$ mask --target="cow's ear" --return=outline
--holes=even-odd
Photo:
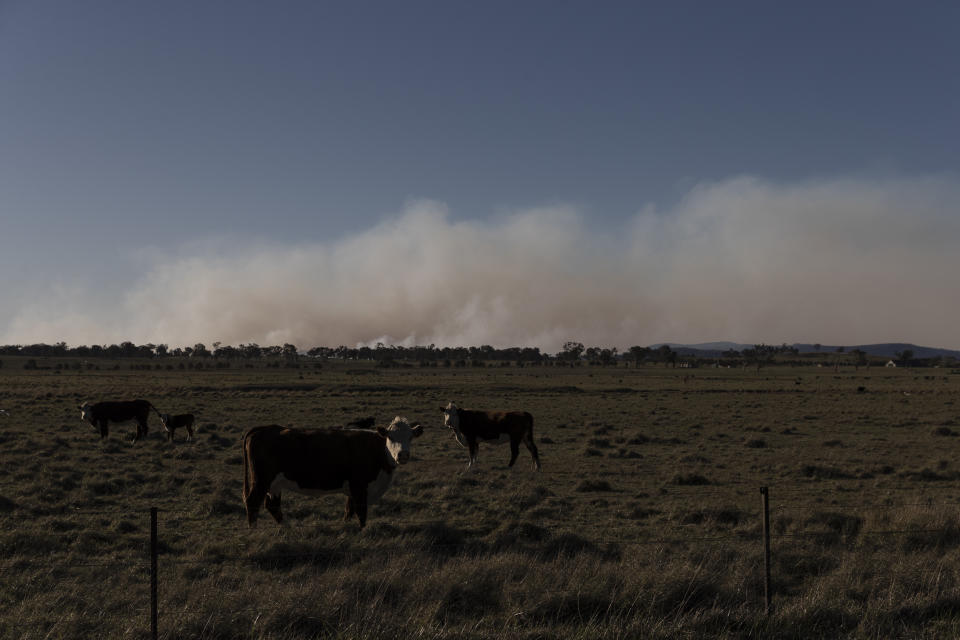
[[[445,412],[446,410],[446,408],[442,406],[440,407],[439,408],[441,413]]]
[[[423,426],[418,422],[413,425],[412,432],[413,437],[418,437],[422,435],[424,431]]]
[[[378,426],[376,429],[377,433],[386,439],[388,431],[382,426]]]

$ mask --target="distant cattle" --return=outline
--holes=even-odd
[[[348,520],[356,513],[362,529],[366,523],[368,505],[377,501],[388,489],[395,475],[397,466],[409,462],[411,441],[424,433],[419,423],[410,424],[407,419],[397,416],[387,428],[379,427],[374,431],[354,429],[294,429],[276,425],[256,427],[246,432],[242,441],[243,477],[243,498],[250,527],[254,526],[262,503],[278,523],[282,523],[281,498],[283,490],[287,489],[310,495],[342,493],[347,495],[344,520]]]
[[[188,442],[193,439],[193,430],[195,419],[194,414],[182,414],[172,415],[164,413],[159,416],[167,435],[168,441],[173,441],[175,430],[179,428],[185,428]]]
[[[443,413],[445,426],[452,429],[459,445],[469,448],[469,469],[478,459],[479,443],[497,444],[510,443],[511,455],[509,466],[513,466],[519,453],[519,445],[522,441],[531,454],[537,471],[541,469],[538,451],[533,439],[533,418],[530,413],[521,411],[499,412],[491,412],[459,408],[451,401],[447,406],[439,409]]]
[[[147,400],[138,399],[130,401],[107,401],[94,404],[87,402],[80,405],[81,419],[89,423],[96,428],[99,427],[101,439],[108,437],[109,423],[118,423],[136,422],[137,429],[132,442],[136,442],[141,437],[145,437],[148,432],[148,420],[150,409],[160,415],[159,411]]]

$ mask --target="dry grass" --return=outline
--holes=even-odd
[[[141,638],[149,628],[149,506],[160,507],[160,635],[164,638],[397,638],[950,637],[960,635],[960,460],[948,432],[958,422],[958,376],[879,369],[838,374],[817,369],[676,371],[665,369],[375,369],[363,363],[296,369],[157,370],[25,371],[7,357],[0,380],[0,446],[0,638]],[[239,435],[254,424],[331,425],[374,414],[382,424],[398,414],[426,423],[429,432],[415,443],[414,458],[381,503],[373,507],[366,530],[340,521],[341,499],[286,496],[287,528],[264,519],[256,530],[246,529],[240,497]],[[525,449],[512,470],[505,447],[481,447],[479,467],[465,473],[466,454],[442,427],[437,407],[451,400],[466,406],[531,410],[545,471],[535,474]],[[165,443],[155,419],[147,440],[131,446],[132,427],[114,428],[104,443],[78,418],[77,400],[146,397],[164,411],[198,415],[196,442]],[[764,616],[759,486],[770,486],[775,612]]]

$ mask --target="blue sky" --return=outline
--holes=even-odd
[[[597,341],[811,341],[831,343],[902,340],[956,347],[960,342],[947,328],[895,318],[886,324],[793,325],[773,312],[699,324],[646,316],[637,309],[666,303],[665,289],[718,290],[752,281],[734,269],[721,278],[679,279],[680,265],[644,267],[605,261],[608,253],[657,253],[666,244],[685,249],[722,226],[728,236],[746,235],[723,206],[699,203],[703,195],[750,189],[772,193],[773,208],[755,214],[775,231],[782,215],[825,221],[811,237],[837,239],[836,220],[861,220],[867,202],[873,227],[899,229],[889,204],[905,191],[921,200],[896,203],[902,213],[933,232],[893,243],[896,255],[930,254],[923,242],[953,234],[960,125],[960,6],[955,3],[665,3],[457,2],[351,3],[24,2],[0,2],[0,268],[8,277],[1,280],[0,341],[112,342],[127,339],[161,342],[299,340],[302,344],[424,339],[551,342],[578,331]],[[293,296],[330,298],[335,294],[312,285],[338,277],[335,291],[351,290],[353,281],[330,259],[352,243],[362,245],[391,276],[391,289],[435,285],[438,298],[419,300],[432,310],[474,308],[487,329],[432,325],[428,317],[410,321],[338,316],[344,328],[328,335],[316,327],[333,321],[319,305],[278,321],[265,316],[288,300],[275,293],[292,273],[264,271],[262,319],[234,323],[240,298],[221,297],[210,325],[185,325],[130,306],[152,295],[211,297],[234,287],[228,278],[195,288],[224,261],[237,260],[224,274],[299,251],[319,261]],[[454,284],[439,276],[410,281],[382,253],[396,250],[408,258],[433,250],[428,228],[399,247],[373,243],[389,224],[400,239],[426,214],[448,244],[477,233],[496,237],[535,219],[544,226],[527,230],[538,239],[562,226],[582,264],[582,290],[568,290],[570,308],[554,309],[517,334],[511,308],[543,287],[562,288],[561,265],[511,295],[480,284],[486,274],[464,269]],[[609,297],[619,323],[576,312],[603,281],[630,274]],[[834,192],[818,216],[791,208],[803,189]],[[691,235],[663,229],[704,219],[690,205],[708,208],[712,221]],[[700,246],[698,254],[738,250],[727,241]],[[892,254],[886,235],[863,260]],[[836,283],[845,300],[864,288],[846,281]],[[782,256],[798,248],[791,239],[771,240]],[[946,249],[939,259],[930,269],[951,267]],[[883,305],[878,293],[863,298],[863,306]],[[461,295],[442,299],[442,290],[456,284]],[[718,253],[708,272],[731,261]],[[643,243],[634,242],[637,227],[648,230]],[[936,292],[926,287],[917,300],[930,300]],[[526,270],[521,257],[502,258]],[[117,315],[142,315],[126,324]],[[793,263],[783,273],[806,269]]]

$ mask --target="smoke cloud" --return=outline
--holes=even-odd
[[[223,247],[156,260],[130,290],[109,293],[110,303],[89,304],[91,291],[53,290],[16,303],[19,310],[0,335],[3,344],[66,341],[72,345],[130,341],[190,345],[196,342],[280,344],[287,341],[302,348],[376,343],[456,345],[537,346],[552,354],[567,340],[622,348],[665,341],[817,342],[847,345],[898,341],[957,348],[956,244],[960,236],[960,188],[949,178],[823,180],[786,185],[745,177],[696,186],[671,210],[644,209],[616,229],[598,229],[576,209],[560,206],[518,211],[483,221],[456,221],[441,203],[419,200],[373,228],[331,243]]]

